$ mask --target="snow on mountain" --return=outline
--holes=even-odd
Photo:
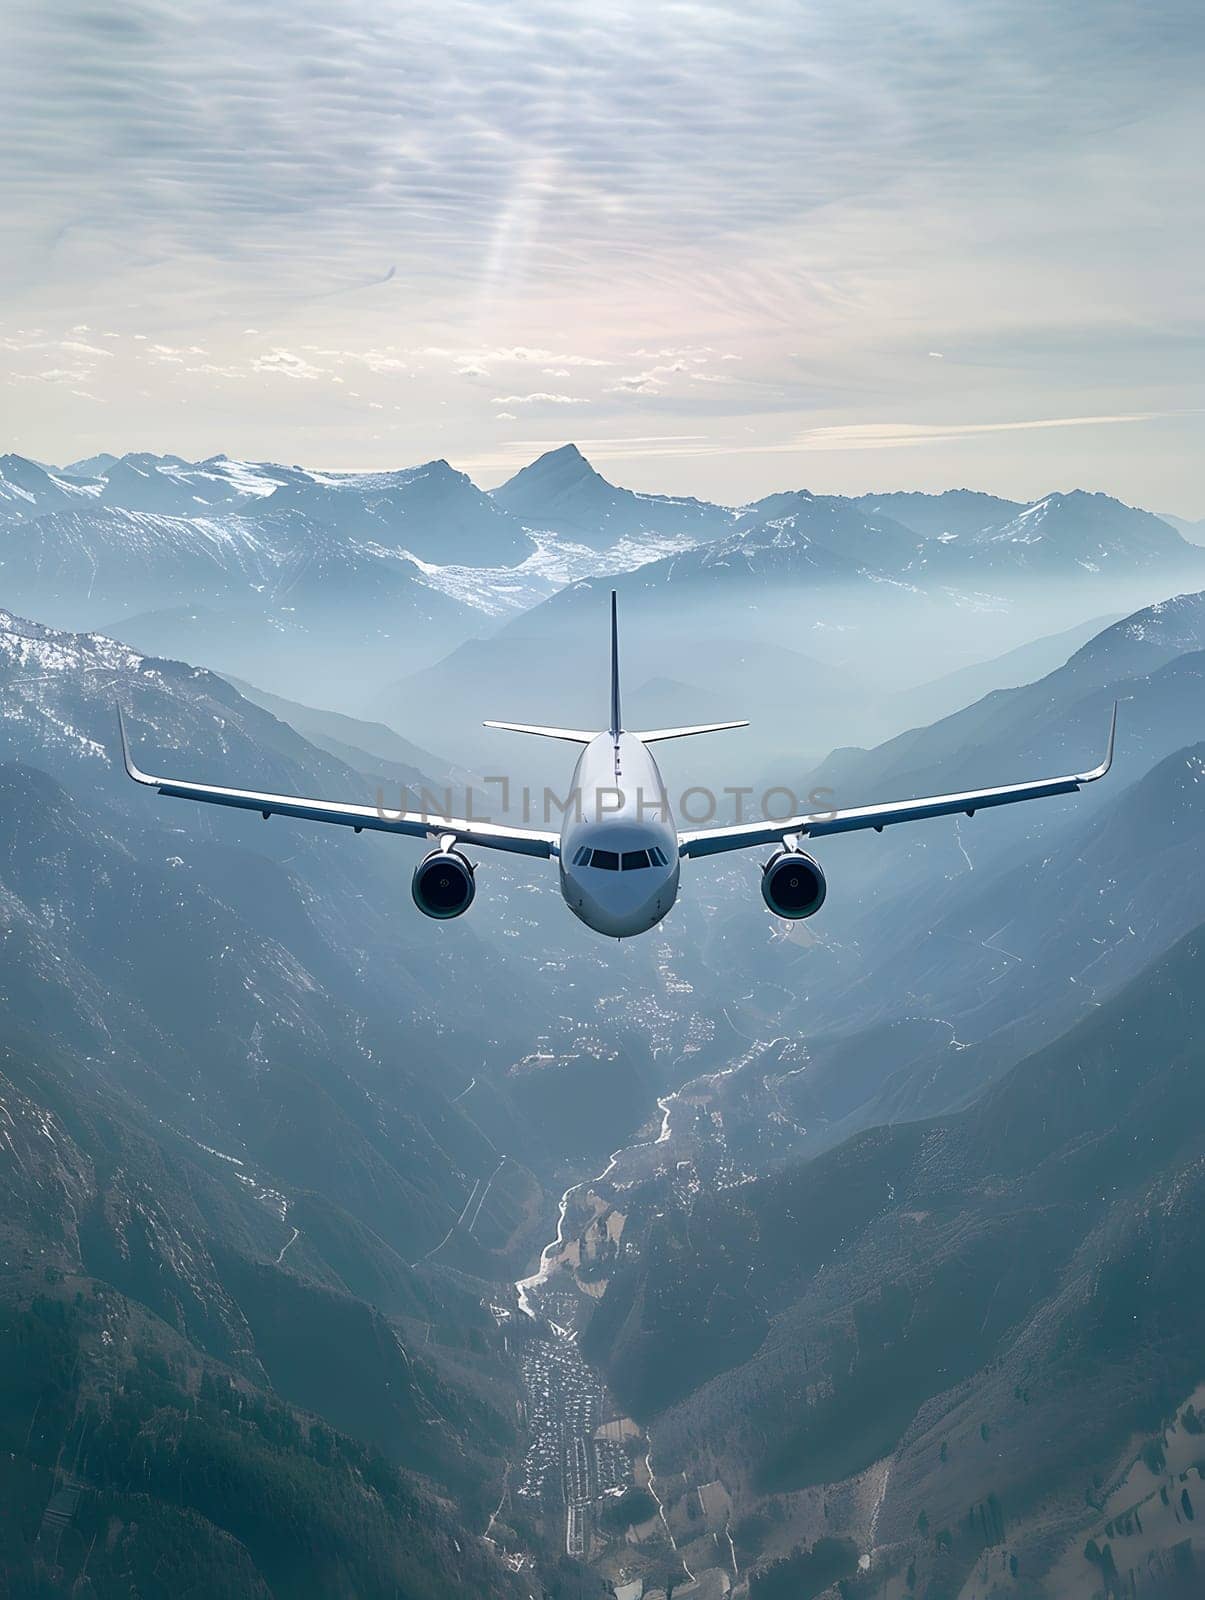
[[[118,457],[108,452],[101,452],[95,455],[72,462],[62,469],[64,475],[72,477],[91,478],[99,477],[106,469],[117,461]]]
[[[122,510],[191,518],[211,510],[235,514],[300,513],[344,535],[398,552],[411,551],[429,563],[456,562],[500,566],[514,565],[530,556],[534,545],[519,523],[446,461],[435,461],[413,468],[374,472],[330,472],[216,456],[192,463],[177,456],[130,452],[120,457],[96,456],[59,474],[13,455],[0,460],[0,514],[28,518],[88,499]]]
[[[368,473],[293,472],[263,503],[265,511],[298,510],[338,528],[346,534],[412,553],[429,563],[511,566],[528,558],[534,546],[519,521],[443,459],[409,469]]]
[[[1197,592],[1178,595],[1145,607],[1101,630],[1070,657],[1063,671],[1068,676],[1101,681],[1150,674],[1180,656],[1205,650],[1205,593]]]
[[[67,505],[85,503],[98,497],[101,492],[100,483],[88,480],[77,480],[15,454],[0,455],[0,520],[19,520]]]
[[[92,501],[0,527],[0,577],[8,603],[58,626],[112,631],[151,652],[236,673],[279,692],[354,696],[356,686],[379,671],[428,661],[472,633],[482,624],[481,608],[467,605],[429,578],[406,553],[343,536],[327,525],[296,511],[278,513],[212,510],[188,517],[121,509]]]
[[[915,576],[925,563],[924,541],[893,518],[864,509],[859,502],[838,496],[818,496],[804,490],[769,496],[743,509],[735,531],[740,535],[758,535],[758,529],[771,528],[800,538],[844,562],[890,574]]]
[[[276,489],[285,479],[286,469],[232,462],[221,456],[202,463],[189,463],[175,456],[133,452],[117,457],[105,452],[57,471],[12,454],[0,459],[0,513],[6,510],[31,519],[62,506],[90,501],[129,510],[187,516],[213,506],[235,510]],[[2,504],[11,497],[11,506]]]
[[[714,537],[732,526],[736,514],[729,509],[695,499],[641,493],[615,486],[600,475],[574,443],[545,453],[492,492],[495,502],[533,529],[550,529],[597,550],[609,549],[624,538],[642,534],[687,535],[699,540]]]
[[[130,453],[111,463],[99,473],[104,503],[126,508],[188,516],[206,508],[243,510],[276,491],[297,470],[270,465],[233,462],[221,455],[196,464],[171,455],[157,456],[145,453]]]
[[[1002,523],[1023,509],[1023,503],[968,489],[953,489],[937,494],[914,492],[894,492],[859,495],[854,502],[868,512],[888,517],[928,539],[949,539],[975,532],[989,525]]]
[[[1087,573],[1176,562],[1189,565],[1201,559],[1176,530],[1155,515],[1129,506],[1105,494],[1075,490],[1068,493],[1054,493],[1029,505],[1006,521],[985,526],[961,542],[961,549],[978,561],[1022,570],[1078,568]]]
[[[513,568],[484,567],[459,564],[441,566],[410,557],[429,586],[486,615],[500,617],[527,610],[562,589],[585,578],[613,576],[633,571],[694,547],[695,541],[688,536],[650,533],[627,535],[602,552],[563,538],[548,530],[529,530],[536,549],[524,562]]]

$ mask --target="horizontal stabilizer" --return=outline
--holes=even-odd
[[[546,726],[487,720],[483,723],[485,727],[510,731],[581,744],[590,744],[598,735],[597,731],[578,730]]]
[[[709,724],[666,728],[636,733],[635,737],[645,744],[649,743],[747,727],[750,723],[746,720]]]

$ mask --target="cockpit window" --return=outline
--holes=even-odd
[[[584,845],[574,854],[573,861],[574,866],[590,865],[595,868],[612,871],[622,870],[626,871],[644,869],[657,865],[668,866],[668,860],[663,850],[655,846],[645,849],[626,851],[621,854],[612,850],[594,849]]]

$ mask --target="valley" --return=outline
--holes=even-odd
[[[563,1505],[567,1553],[587,1562],[617,1586],[645,1582],[678,1566],[684,1583],[676,1592],[689,1595],[714,1572],[724,1594],[739,1572],[729,1534],[725,1559],[713,1567],[710,1550],[693,1551],[694,1571],[682,1556],[656,1491],[651,1445],[640,1426],[621,1414],[578,1347],[582,1328],[596,1302],[605,1295],[612,1264],[640,1257],[640,1245],[624,1209],[626,1196],[672,1172],[675,1191],[684,1198],[701,1192],[700,1169],[716,1192],[751,1179],[733,1164],[724,1142],[722,1115],[714,1109],[719,1080],[752,1068],[780,1041],[758,1041],[732,1064],[709,1076],[692,1080],[656,1101],[660,1121],[655,1136],[613,1152],[604,1169],[567,1190],[559,1203],[555,1237],[542,1249],[536,1273],[515,1283],[519,1316],[532,1322],[539,1333],[527,1342],[521,1361],[528,1401],[527,1423],[533,1441],[513,1495],[537,1501],[554,1516]],[[657,1509],[638,1523],[618,1523],[608,1504],[632,1489],[645,1491]],[[696,1487],[701,1512],[708,1530],[731,1505],[721,1481]],[[616,1536],[626,1527],[636,1529],[635,1544]],[[679,1499],[692,1492],[684,1484]]]

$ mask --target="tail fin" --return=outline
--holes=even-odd
[[[617,618],[617,591],[611,590],[611,691],[610,732],[612,737],[618,737],[622,729],[620,702],[618,649]]]

